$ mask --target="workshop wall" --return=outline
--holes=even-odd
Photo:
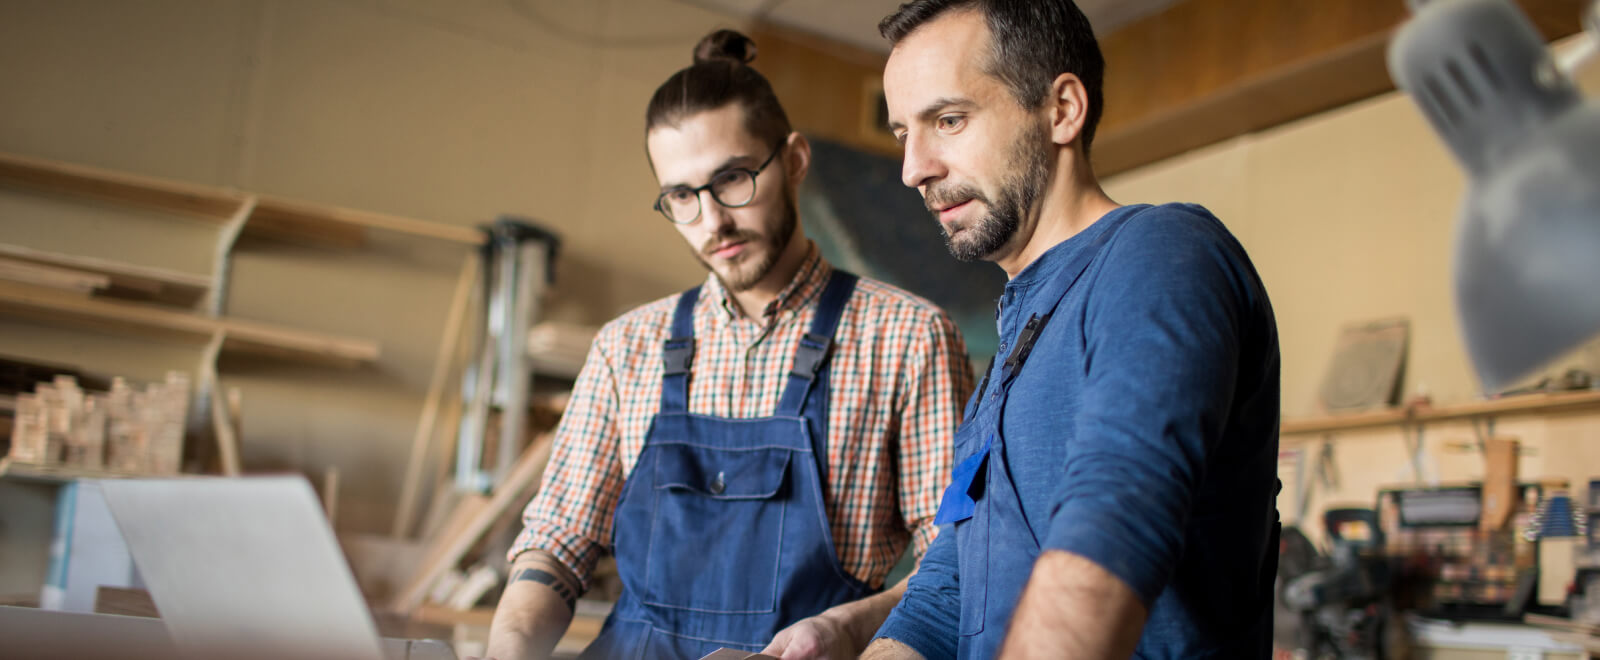
[[[740,27],[728,17],[669,0],[438,2],[419,0],[270,1],[266,0],[152,0],[135,3],[71,1],[4,2],[0,19],[0,151],[463,225],[481,224],[504,212],[535,218],[557,229],[565,240],[544,318],[596,324],[633,305],[691,285],[704,276],[672,228],[649,209],[654,183],[643,155],[643,107],[657,83],[689,62],[693,44],[713,27]],[[372,246],[356,250],[317,249],[284,244],[251,244],[237,251],[229,314],[302,328],[378,339],[384,355],[375,367],[353,372],[265,363],[223,365],[222,382],[244,390],[242,457],[246,470],[298,470],[315,477],[331,466],[341,471],[340,528],[386,532],[463,248],[374,233]],[[13,198],[0,214],[0,242],[202,272],[209,270],[214,227],[74,203],[24,211]],[[201,348],[0,319],[0,352],[71,364],[99,373],[158,380],[167,369],[194,370]]]

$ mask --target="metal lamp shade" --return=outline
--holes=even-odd
[[[1390,44],[1390,74],[1408,92],[1471,178],[1457,230],[1455,253],[1455,300],[1470,356],[1486,390],[1497,391],[1600,332],[1600,108],[1585,103],[1574,85],[1555,67],[1537,31],[1519,10],[1507,0],[1436,0],[1423,6]]]

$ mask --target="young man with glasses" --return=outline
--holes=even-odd
[[[597,337],[556,436],[555,450],[541,490],[524,512],[525,529],[510,552],[513,568],[490,634],[489,655],[502,659],[546,656],[571,621],[574,598],[588,588],[597,558],[613,553],[625,589],[587,657],[698,658],[724,646],[788,658],[855,657],[903,592],[903,584],[885,590],[886,575],[909,545],[920,555],[936,535],[932,520],[950,463],[950,438],[973,383],[964,346],[953,321],[933,304],[885,284],[836,270],[800,230],[794,198],[812,157],[805,137],[793,132],[767,81],[750,66],[754,45],[737,33],[719,30],[700,42],[693,65],[674,74],[658,89],[647,110],[647,155],[661,187],[655,205],[712,274],[701,287],[638,308],[607,325]]]

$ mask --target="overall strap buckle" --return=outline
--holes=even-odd
[[[1017,343],[1013,350],[1004,363],[1005,368],[1011,372],[1015,372],[1026,360],[1030,354],[1044,326],[1052,314],[1046,314],[1042,316],[1034,315],[1029,319],[1019,334]]]
[[[675,337],[664,342],[663,349],[663,372],[664,376],[670,376],[689,373],[695,352],[694,341],[692,337]]]
[[[797,349],[793,368],[790,373],[794,376],[810,380],[816,378],[832,344],[832,337],[807,332],[801,339]]]

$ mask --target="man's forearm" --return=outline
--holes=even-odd
[[[825,611],[819,616],[832,619],[846,631],[853,646],[858,652],[866,647],[905,592],[908,577],[884,591],[868,597],[836,606]]]
[[[923,656],[909,646],[893,639],[882,638],[871,644],[861,656],[859,660],[924,660]]]
[[[1148,611],[1133,590],[1099,565],[1081,556],[1058,550],[1048,550],[1038,558],[1011,623],[1000,657],[1006,659],[1039,658],[1070,658],[1074,660],[1124,660],[1132,655],[1137,646]]]
[[[507,587],[495,611],[488,640],[487,657],[497,660],[547,659],[573,619],[576,598],[581,594],[580,583],[570,570],[549,554],[541,551],[530,551],[519,555],[511,569]]]

